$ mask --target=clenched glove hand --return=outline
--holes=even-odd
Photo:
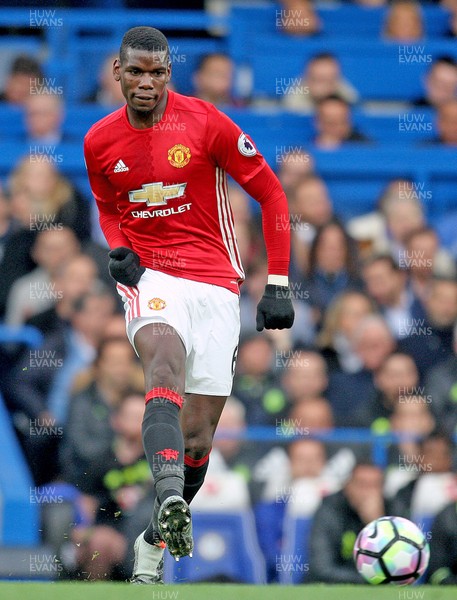
[[[139,281],[145,270],[145,267],[140,266],[140,259],[137,253],[126,247],[119,247],[110,251],[108,255],[110,259],[108,267],[111,276],[118,282],[129,287],[136,285]]]
[[[264,329],[286,329],[291,328],[294,321],[294,311],[291,299],[291,292],[288,286],[284,286],[269,284],[267,283],[264,294],[257,307],[256,328],[258,332]]]

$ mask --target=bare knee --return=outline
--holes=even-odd
[[[173,366],[167,363],[155,361],[148,366],[145,366],[144,371],[146,388],[151,389],[155,387],[161,387],[170,389],[182,395],[183,391],[183,380],[182,373],[177,369],[173,368]]]
[[[199,460],[205,456],[210,452],[212,445],[212,436],[211,432],[207,431],[202,431],[200,432],[186,435],[184,442],[185,442],[185,454],[189,456],[195,460]]]

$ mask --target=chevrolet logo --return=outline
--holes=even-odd
[[[129,191],[129,201],[137,203],[146,202],[146,206],[156,206],[167,205],[168,199],[178,198],[183,196],[187,183],[167,185],[165,187],[162,182],[156,182],[154,183],[144,184],[141,189]]]

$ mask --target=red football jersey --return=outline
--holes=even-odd
[[[104,229],[110,246],[128,245],[137,253],[143,266],[176,276],[226,287],[237,294],[244,275],[236,242],[232,212],[228,198],[226,173],[230,174],[240,185],[244,185],[266,165],[265,161],[252,142],[235,123],[209,103],[169,91],[166,109],[160,122],[148,129],[135,129],[128,121],[126,105],[94,124],[85,137],[84,150],[90,184],[101,214],[118,214],[118,229],[110,234]]]

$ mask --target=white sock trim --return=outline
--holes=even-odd
[[[289,283],[288,280],[288,276],[276,275],[268,275],[268,278],[267,283],[273,285],[283,286],[287,287]]]

